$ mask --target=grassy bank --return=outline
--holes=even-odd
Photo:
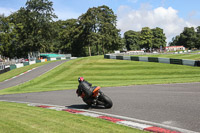
[[[52,62],[56,62],[54,61],[50,61],[46,62],[43,62],[34,64],[19,68],[15,69],[12,70],[2,74],[0,74],[0,82],[5,81],[3,80],[9,79],[22,73],[34,68],[47,64]]]
[[[123,126],[112,123],[101,119],[72,114],[62,111],[51,110],[35,107],[31,107],[24,104],[1,102],[0,103],[0,112],[1,116],[0,123],[0,133],[95,133],[93,132],[100,133],[128,133],[132,132],[137,133],[142,133],[145,131],[142,131]]]
[[[72,89],[76,89],[78,84],[77,79],[80,76],[84,76],[86,80],[87,80],[97,86],[107,87],[110,86],[123,86],[143,84],[160,84],[173,83],[196,82],[200,82],[200,68],[198,67],[185,66],[181,65],[176,65],[160,63],[144,62],[132,61],[120,60],[104,59],[103,56],[96,56],[94,57],[88,57],[76,59],[65,63],[53,70],[33,80],[15,87],[7,88],[9,89],[0,90],[0,94],[24,93],[31,92],[50,91],[57,90]]]
[[[136,55],[138,56],[153,57],[159,57],[168,58],[183,59],[199,60],[200,60],[200,54],[155,54],[153,55]]]

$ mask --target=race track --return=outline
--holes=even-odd
[[[123,116],[161,124],[168,125],[174,127],[181,128],[197,132],[200,132],[200,127],[199,129],[200,121],[200,113],[199,115],[200,107],[200,83],[185,83],[181,84],[174,84],[152,85],[139,85],[123,87],[108,87],[102,88],[102,91],[112,99],[114,106],[110,109],[88,109],[85,105],[81,99],[76,96],[75,90],[54,91],[48,92],[31,93],[23,94],[4,95],[0,95],[0,100],[19,101],[35,103],[41,103],[48,104],[59,105],[76,108],[89,110]],[[27,74],[23,74],[22,77],[26,78]],[[78,87],[78,81],[77,84]]]

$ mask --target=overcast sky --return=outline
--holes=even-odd
[[[117,16],[117,28],[121,29],[122,34],[128,30],[141,31],[142,27],[148,27],[152,28],[159,27],[163,29],[165,34],[167,38],[167,42],[171,41],[172,37],[178,35],[183,31],[184,27],[195,27],[200,26],[200,0],[52,0],[53,4],[54,11],[58,18],[64,20],[72,18],[78,18],[82,14],[86,12],[90,7],[95,7],[103,5],[109,6],[114,12]],[[0,0],[0,14],[4,14],[7,16],[12,13],[20,9],[20,7],[25,7],[26,0]]]

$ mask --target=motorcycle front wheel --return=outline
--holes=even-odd
[[[103,102],[104,107],[107,108],[111,108],[113,105],[112,100],[107,96],[103,94],[104,95],[100,95],[98,99],[100,102]],[[103,104],[101,104],[101,105],[102,105]]]

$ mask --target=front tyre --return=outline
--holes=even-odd
[[[109,97],[105,95],[101,95],[101,100],[104,104],[104,107],[107,108],[111,108],[113,105],[112,101]]]

